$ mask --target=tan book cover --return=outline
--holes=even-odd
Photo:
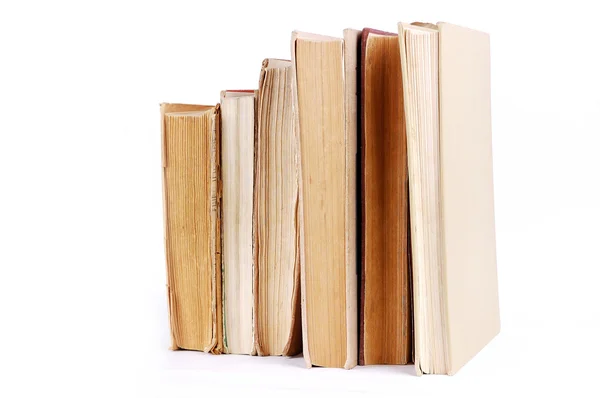
[[[357,317],[356,234],[356,166],[357,130],[356,116],[357,98],[356,76],[358,63],[357,50],[360,31],[345,30],[343,39],[298,32],[292,33],[292,60],[294,76],[294,93],[298,103],[297,131],[300,160],[300,198],[299,205],[303,343],[304,358],[308,366],[341,367],[349,369],[356,365],[358,344]]]
[[[299,188],[299,164],[295,130],[295,98],[292,91],[293,75],[291,60],[264,59],[259,79],[254,189],[255,249],[255,280],[254,289],[256,345],[258,355],[296,355],[302,351],[302,342],[300,306],[300,265],[299,242],[300,232],[298,216]]]
[[[172,349],[184,349],[220,353],[222,348],[221,269],[220,203],[221,199],[219,106],[210,106],[179,104],[161,104],[162,157],[165,249],[167,274],[167,288]]]

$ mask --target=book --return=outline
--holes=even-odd
[[[412,361],[412,299],[409,250],[408,179],[405,122],[402,89],[402,76],[400,64],[398,34],[363,28],[361,39],[361,69],[360,73],[361,123],[361,202],[362,264],[360,290],[360,328],[359,361],[360,365],[379,364],[405,364]]]
[[[164,206],[165,246],[167,270],[167,288],[172,349],[198,350],[217,354],[222,351],[221,287],[221,270],[220,203],[221,197],[220,162],[219,105],[211,106],[176,104],[161,104],[162,157]]]
[[[255,354],[254,303],[253,285],[254,281],[254,205],[253,201],[254,189],[255,126],[256,90],[230,90],[221,92],[221,117],[222,201],[222,240],[223,342],[225,354]]]
[[[230,90],[221,92],[221,102],[217,106],[161,104],[165,243],[171,348],[219,353],[261,355],[295,355],[302,352],[307,366],[351,368],[357,365],[414,363],[418,374],[455,374],[500,331],[496,261],[490,89],[490,46],[488,34],[442,22],[398,24],[398,34],[369,29],[346,29],[342,38],[293,31],[291,43],[292,60],[264,59],[257,90]]]
[[[358,333],[357,308],[356,212],[357,92],[357,54],[359,31],[345,30],[343,39],[296,32],[292,33],[292,59],[294,78],[294,93],[298,103],[297,126],[297,139],[300,157],[300,178],[299,199],[302,319],[303,353],[307,366],[351,368],[357,364]]]
[[[398,25],[407,139],[414,302],[415,363],[418,374],[454,374],[498,333],[500,328],[496,263],[492,160],[490,86],[490,55],[489,36],[485,33],[446,23],[430,24],[426,23],[400,24]]]
[[[255,262],[255,314],[256,346],[258,355],[283,355],[290,356],[298,354],[302,350],[300,304],[300,267],[299,246],[298,197],[299,190],[297,149],[294,125],[294,97],[292,93],[292,66],[290,60],[265,59],[262,65],[259,79],[255,182]]]

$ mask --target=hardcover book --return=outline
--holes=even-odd
[[[221,118],[222,200],[222,261],[223,339],[225,354],[255,354],[254,301],[253,285],[254,281],[254,225],[253,216],[255,137],[256,92],[252,90],[230,90],[221,92]]]
[[[413,353],[412,326],[412,299],[409,248],[409,203],[406,139],[402,76],[400,64],[398,35],[371,29],[363,29],[361,43],[361,173],[362,258],[360,317],[360,332],[359,361],[361,365],[376,364],[405,364],[411,362]]]
[[[184,349],[218,353],[222,352],[221,275],[221,213],[219,106],[188,105],[184,104],[161,104],[161,115],[165,243],[167,270],[167,287],[172,349]]]
[[[300,158],[300,199],[299,206],[302,304],[303,348],[304,357],[308,366],[353,368],[357,362],[357,312],[356,213],[357,89],[356,78],[358,62],[357,54],[359,31],[345,30],[343,39],[296,32],[292,36],[292,60],[294,71],[294,90],[298,105],[297,127]]]
[[[500,328],[496,263],[490,96],[490,55],[489,36],[485,33],[446,23],[430,24],[419,23],[411,24],[399,23],[399,37],[407,140],[414,304],[415,365],[419,374],[454,374],[498,333]]]
[[[255,321],[257,350],[259,355],[296,355],[302,350],[300,304],[300,270],[299,239],[300,233],[298,215],[299,191],[298,155],[295,131],[295,98],[292,91],[293,81],[292,63],[288,60],[265,59],[261,69],[258,94],[258,123],[256,143],[255,202],[256,248],[255,298],[256,314]]]

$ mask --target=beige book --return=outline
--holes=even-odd
[[[223,305],[223,336],[225,353],[234,354],[251,354],[255,353],[254,340],[254,299],[253,295],[254,265],[254,253],[253,203],[254,157],[256,92],[252,90],[232,90],[221,92],[221,149],[222,171],[222,257]]]
[[[399,37],[407,137],[414,301],[415,364],[418,374],[454,374],[498,333],[500,329],[496,262],[491,135],[490,79],[490,55],[489,36],[484,33],[445,23],[431,24],[401,24],[399,28]]]
[[[255,198],[255,297],[255,315],[256,347],[259,355],[296,355],[302,350],[300,306],[300,277],[298,205],[298,165],[296,139],[294,132],[294,97],[292,93],[292,66],[289,60],[265,59],[260,74],[258,97],[258,121],[256,145]]]
[[[294,88],[298,106],[297,133],[300,156],[300,200],[299,207],[302,305],[303,351],[307,365],[350,368],[356,366],[358,345],[356,251],[356,170],[357,130],[356,114],[357,100],[357,50],[360,31],[344,30],[344,39],[297,32],[292,33],[292,52],[294,72]]]
[[[167,270],[167,281],[172,349],[184,349],[220,353],[222,349],[220,227],[220,151],[219,106],[210,106],[175,104],[161,104],[161,122],[163,157],[163,176],[165,243]]]

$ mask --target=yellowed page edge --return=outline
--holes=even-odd
[[[293,110],[294,119],[297,151],[296,152],[296,160],[298,173],[299,185],[298,216],[298,222],[300,233],[300,258],[301,302],[302,333],[303,347],[303,355],[307,368],[312,367],[308,345],[307,321],[306,306],[306,285],[304,265],[305,264],[304,241],[303,203],[302,172],[300,162],[300,158],[299,115],[297,109]],[[293,107],[298,107],[298,101],[297,80],[296,71],[296,40],[304,34],[294,31],[291,37],[291,47],[292,69],[293,79],[292,90],[292,94],[294,98],[293,103]]]
[[[170,252],[168,246],[168,224],[167,201],[167,193],[166,174],[165,169],[169,163],[166,154],[166,141],[165,114],[170,112],[189,111],[206,111],[215,108],[212,106],[175,103],[160,103],[161,125],[161,146],[163,201],[163,235],[165,259],[167,278],[167,293],[169,317],[171,343],[170,350],[179,350],[175,337],[175,329],[177,326],[175,323],[173,314],[174,310],[174,302],[172,299],[171,284],[172,286],[170,266]]]
[[[406,129],[407,135],[410,130],[412,121],[410,105],[406,85],[408,83],[407,66],[407,59],[405,39],[405,30],[412,25],[400,22],[398,25],[398,35],[400,51],[402,76],[403,82],[405,82],[403,93],[404,99],[405,113]],[[419,377],[423,374],[420,365],[420,352],[419,348],[420,336],[419,324],[416,320],[420,315],[420,305],[418,300],[413,293],[413,345],[414,343],[413,357],[416,373]],[[413,286],[417,285],[418,274],[413,266],[412,274],[413,278]],[[409,206],[411,219],[416,219],[416,210],[415,206]],[[411,235],[414,236],[414,224],[411,222]],[[407,157],[410,156],[410,151],[407,149]],[[409,171],[409,180],[410,178],[410,169]]]
[[[346,201],[345,206],[346,216],[346,299],[347,357],[344,369],[351,369],[357,365],[358,355],[357,283],[356,250],[357,235],[356,224],[357,220],[356,215],[357,210],[356,181],[357,166],[356,162],[357,148],[357,95],[358,89],[357,85],[358,61],[357,47],[361,32],[353,29],[345,29],[343,33],[344,42],[343,49],[344,54],[345,100],[346,113],[345,117],[346,127]]]
[[[166,158],[166,140],[165,115],[168,104],[162,103],[164,104],[160,104],[161,124],[161,149],[163,201],[163,239],[167,277],[167,282],[166,286],[167,290],[168,305],[171,343],[170,348],[172,350],[178,350],[179,348],[176,343],[174,329],[173,303],[170,285],[172,284],[169,260],[170,254],[168,246],[168,225],[167,202],[167,195],[166,176],[165,169],[167,165]]]

